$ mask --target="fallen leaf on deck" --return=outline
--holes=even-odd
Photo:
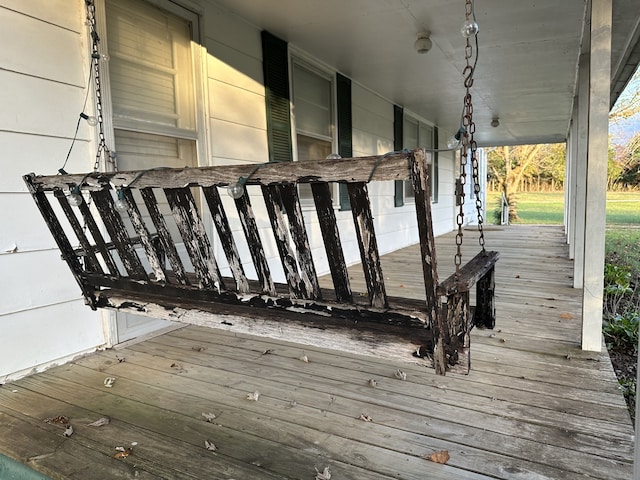
[[[573,319],[574,317],[574,315],[568,312],[565,312],[560,314],[560,318],[565,319]]]
[[[368,380],[368,385],[372,387],[376,387],[377,385],[377,380],[373,378],[372,378]]]
[[[65,425],[69,424],[69,418],[65,416],[60,415],[55,417],[43,419],[43,421],[46,423],[52,424]]]
[[[309,360],[306,354],[305,354],[300,357],[300,360],[306,363],[309,363]]]
[[[205,440],[204,444],[206,449],[209,451],[216,451],[217,449],[216,445],[214,443],[207,440]]]
[[[262,352],[262,355],[268,355],[274,353],[274,349],[267,349]]]
[[[440,385],[436,385],[435,388],[439,389],[444,390],[446,391],[448,387],[447,386],[443,384],[438,384]]]
[[[70,437],[72,434],[73,436],[74,431],[73,427],[70,425],[68,425],[63,434],[63,436],[68,437]]]
[[[395,377],[399,379],[404,381],[407,377],[406,373],[399,369],[398,368],[394,374]]]
[[[116,358],[118,362],[118,363],[122,363],[126,361],[126,358],[124,357],[120,357],[117,355],[116,354]]]
[[[247,394],[247,400],[254,401],[258,401],[260,394],[258,391],[255,391],[255,392]]]
[[[436,452],[429,455],[427,454],[426,454],[422,457],[432,462],[438,463],[441,464],[445,464],[449,461],[450,457],[449,452],[446,450],[441,450],[443,451]]]
[[[178,370],[182,370],[182,366],[180,364],[176,363],[172,363],[170,367]]]
[[[324,472],[320,472],[314,467],[316,471],[316,475],[315,480],[330,480],[332,476],[329,467],[325,467],[323,471]]]
[[[373,422],[372,417],[363,413],[359,417],[360,420],[367,422]]]
[[[116,378],[112,377],[106,377],[103,383],[105,387],[110,388],[111,388],[116,380]]]
[[[107,417],[103,417],[91,423],[87,424],[87,426],[98,427],[100,427],[106,425],[110,423],[110,419]]]
[[[191,348],[193,349],[191,350],[198,352],[202,352],[206,350],[206,348],[201,346],[196,346]]]
[[[208,423],[213,423],[213,421],[216,417],[216,415],[212,413],[204,413],[203,411],[202,415]]]
[[[113,458],[119,459],[123,458],[127,458],[128,456],[132,455],[134,449],[130,447],[125,449],[124,447],[116,447],[117,453],[113,455]]]

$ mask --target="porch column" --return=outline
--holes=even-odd
[[[589,102],[588,123],[588,140],[586,174],[586,206],[584,244],[582,350],[600,351],[602,347],[602,308],[604,280],[603,275],[606,216],[606,187],[608,151],[608,121],[610,89],[612,4],[611,0],[591,0],[591,22]]]
[[[567,155],[565,177],[565,223],[567,242],[569,246],[569,258],[574,260],[575,256],[576,202],[577,166],[578,162],[577,154],[578,148],[578,97],[575,97],[571,122],[566,147]]]
[[[589,96],[590,92],[589,85],[590,66],[589,55],[585,53],[580,56],[578,75],[578,98],[576,118],[577,122],[576,133],[575,173],[573,186],[574,190],[574,227],[572,231],[573,237],[574,269],[573,288],[582,288],[584,276],[583,272],[585,247],[586,192],[587,170],[587,165],[589,109]],[[588,43],[588,31],[585,37],[585,43]]]

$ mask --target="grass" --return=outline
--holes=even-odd
[[[519,224],[562,224],[564,211],[564,192],[545,192],[543,193],[518,193],[517,198],[518,213],[520,218]],[[607,225],[633,225],[640,226],[640,192],[607,192],[607,199],[606,216]],[[500,193],[487,193],[488,212],[493,211],[499,203]],[[493,218],[491,212],[487,216],[490,222]]]

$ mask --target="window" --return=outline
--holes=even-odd
[[[197,165],[195,142],[197,138],[193,73],[191,57],[192,31],[198,20],[183,18],[139,0],[106,0],[107,42],[109,57],[109,81],[116,152],[120,169],[141,169],[156,166],[174,166]]]
[[[399,121],[399,117],[402,117],[402,148],[409,149],[421,148],[432,149],[437,148],[437,129],[418,120],[407,115],[402,115],[402,109],[397,107],[395,111],[396,121]],[[396,184],[396,198],[395,202],[396,206],[401,206],[405,204],[414,202],[413,188],[410,179],[403,182],[398,181]],[[437,184],[438,180],[437,171],[437,152],[432,156],[431,173],[431,198],[433,202],[437,202]],[[401,133],[397,130],[396,134]]]
[[[297,148],[297,161],[305,161],[323,159],[333,152],[334,136],[333,77],[295,58],[292,63],[292,80],[293,106],[295,130],[295,140]],[[312,201],[312,195],[309,185],[300,185],[299,189],[301,201],[306,202]]]

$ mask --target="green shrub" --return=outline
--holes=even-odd
[[[618,348],[627,350],[630,349],[637,352],[638,340],[638,328],[640,321],[640,313],[638,310],[630,309],[621,314],[617,314],[607,319],[603,328],[603,332],[608,349]]]

